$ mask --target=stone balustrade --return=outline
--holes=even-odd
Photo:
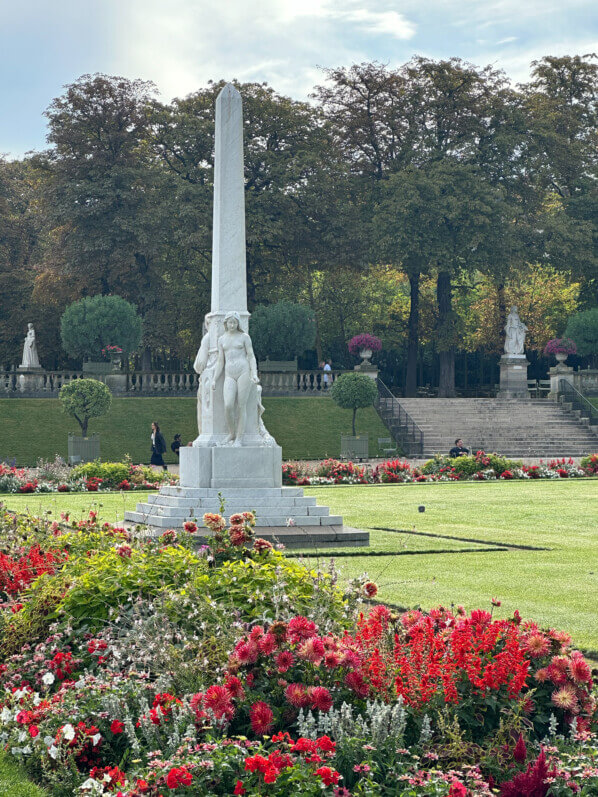
[[[36,397],[56,398],[62,386],[75,379],[84,378],[96,378],[107,383],[114,395],[129,396],[195,396],[198,386],[198,375],[193,372],[138,371],[129,373],[118,371],[106,374],[93,374],[68,370],[46,371],[40,369],[35,371],[16,370],[8,371],[0,371],[0,398]],[[327,372],[328,379],[325,383],[323,370],[299,370],[286,372],[260,372],[260,378],[264,396],[286,396],[325,395],[336,379],[344,371],[334,370]]]

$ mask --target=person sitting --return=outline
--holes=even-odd
[[[469,450],[463,446],[463,442],[460,438],[455,440],[455,446],[450,449],[449,456],[452,458],[456,458],[460,456],[469,454]]]
[[[179,450],[181,446],[181,435],[179,434],[175,434],[174,439],[170,446],[173,453],[178,457],[179,457]]]

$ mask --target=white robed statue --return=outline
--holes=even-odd
[[[35,331],[32,323],[28,323],[28,331],[25,339],[22,359],[21,368],[37,369],[41,368],[37,352]]]
[[[512,356],[520,356],[524,355],[524,350],[525,336],[528,329],[524,323],[520,320],[516,306],[512,306],[511,310],[507,318],[505,329],[506,334],[504,348],[506,354]]]

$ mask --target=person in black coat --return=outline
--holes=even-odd
[[[463,442],[460,438],[455,441],[455,446],[450,449],[449,456],[452,458],[456,458],[460,456],[469,454],[469,450],[463,446]]]
[[[162,467],[164,471],[167,471],[167,467],[163,459],[163,455],[166,451],[166,443],[159,426],[155,421],[152,425],[151,443],[152,449],[152,453],[150,463],[153,465]]]
[[[173,442],[171,444],[171,450],[179,459],[179,450],[181,446],[181,435],[175,433]]]

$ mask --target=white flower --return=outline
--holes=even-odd
[[[42,677],[42,681],[45,685],[49,686],[53,684],[55,680],[55,676],[52,672],[48,672]]]
[[[75,731],[74,727],[70,724],[64,725],[62,730],[63,732],[63,738],[68,741],[74,740],[75,735]]]
[[[291,527],[296,525],[295,520],[294,518],[290,517],[288,519],[287,517],[286,525],[287,527]]]
[[[14,698],[18,700],[20,699],[27,694],[28,690],[26,686],[14,692]]]
[[[13,717],[13,713],[9,708],[5,706],[0,714],[0,719],[3,723],[10,722]]]
[[[102,737],[100,733],[98,733],[93,736],[92,735],[93,746],[95,746],[98,744]]]
[[[41,698],[38,693],[36,693],[33,699],[33,704],[34,706],[38,706],[41,702]]]
[[[53,744],[48,748],[48,753],[51,758],[56,759],[58,756],[58,748]]]
[[[74,686],[77,688],[82,688],[85,684],[85,679],[83,678],[81,678],[75,682]]]
[[[43,740],[45,745],[49,747],[53,745],[54,739],[54,737],[48,735],[46,736],[45,736]]]
[[[18,737],[18,741],[21,742],[25,741],[26,740],[28,735],[26,730],[22,730],[24,731],[19,732]]]

